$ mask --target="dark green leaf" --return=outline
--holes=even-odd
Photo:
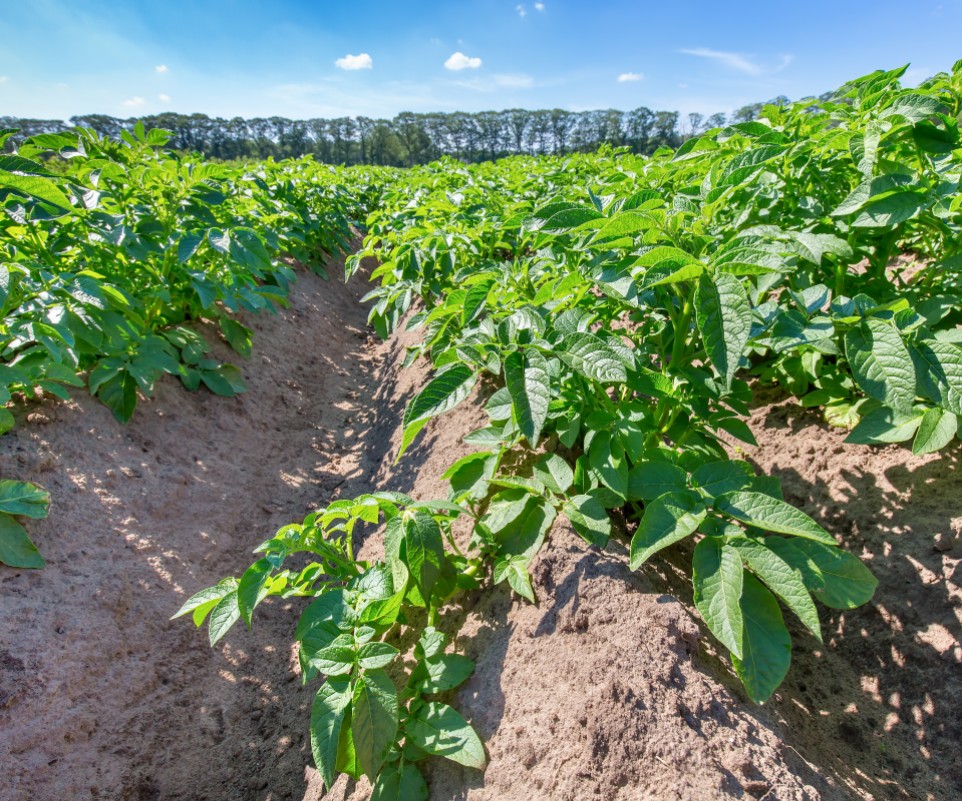
[[[310,728],[311,747],[316,766],[321,775],[325,788],[330,789],[334,783],[339,739],[343,725],[352,699],[352,691],[350,680],[345,677],[331,677],[319,688],[312,705]]]
[[[35,519],[46,518],[50,499],[49,493],[34,484],[12,480],[0,480],[0,511],[12,515],[20,515]]]
[[[565,494],[572,486],[574,479],[573,470],[567,461],[557,454],[549,453],[539,458],[535,464],[533,470],[534,477],[541,481],[548,489],[559,495]]]
[[[599,431],[593,436],[588,450],[589,464],[596,473],[602,484],[622,499],[627,498],[629,471],[623,447],[618,439],[612,437],[608,431]]]
[[[722,460],[704,464],[696,469],[692,474],[691,479],[692,485],[703,490],[712,498],[748,487],[754,477],[754,471],[750,464],[741,460]]]
[[[424,425],[428,419],[453,409],[470,394],[476,380],[475,372],[466,365],[456,365],[435,376],[414,398],[405,411],[403,441],[398,458],[404,451]]]
[[[422,692],[433,693],[443,692],[459,686],[473,673],[475,665],[471,659],[459,654],[440,654],[424,660],[424,665],[428,675],[421,685]]]
[[[786,628],[777,602],[772,594],[752,575],[745,574],[741,601],[741,610],[744,623],[741,657],[732,656],[736,672],[743,683],[750,698],[757,703],[764,703],[781,683],[788,671],[791,659],[791,638]]]
[[[745,538],[735,538],[729,542],[739,553],[752,572],[796,614],[814,636],[821,641],[821,630],[817,611],[799,570],[788,564],[782,557],[759,541]]]
[[[627,373],[624,365],[612,349],[598,336],[585,332],[575,332],[566,336],[558,355],[569,366],[587,379],[601,383],[624,383],[627,379]]]
[[[709,359],[723,379],[726,387],[730,388],[751,332],[752,314],[744,284],[734,275],[722,272],[713,277],[704,274],[699,278],[695,298],[695,316]]]
[[[687,488],[688,482],[688,475],[683,469],[667,461],[656,460],[637,463],[629,472],[628,495],[628,500],[636,500],[651,501],[664,494],[678,492]]]
[[[369,801],[427,801],[429,794],[427,785],[416,765],[408,763],[402,768],[398,765],[393,764],[385,766],[381,771],[375,783]]]
[[[915,363],[920,387],[925,395],[944,409],[958,416],[962,416],[962,349],[952,344],[935,340],[930,340],[914,344],[911,350],[912,358]]]
[[[494,583],[498,584],[506,580],[513,590],[531,603],[535,603],[535,598],[527,568],[528,560],[524,555],[515,555],[505,559],[501,559],[495,563],[493,573]]]
[[[524,352],[516,351],[508,355],[504,362],[505,380],[512,402],[513,416],[521,432],[532,446],[536,446],[547,418],[550,400],[550,381],[545,357],[538,351],[530,349]]]
[[[238,587],[237,594],[238,606],[242,620],[250,627],[252,613],[257,604],[265,597],[267,591],[265,585],[270,576],[273,567],[270,561],[265,558],[254,563],[242,576]]]
[[[30,539],[22,525],[7,514],[0,513],[0,563],[13,567],[35,569],[44,567],[45,563],[37,548]]]
[[[411,515],[407,515],[403,521],[403,533],[407,566],[415,583],[423,598],[427,603],[436,582],[440,575],[444,552],[443,536],[438,523],[429,513],[418,511]]]
[[[715,508],[722,514],[763,530],[806,538],[834,546],[835,539],[804,512],[779,499],[755,491],[741,490],[723,495],[715,500]]]
[[[958,429],[958,419],[956,415],[939,408],[928,409],[922,419],[913,446],[913,453],[917,455],[935,452],[948,445],[955,436]]]
[[[635,571],[651,556],[662,549],[689,536],[695,532],[706,516],[706,509],[700,497],[692,492],[687,491],[662,495],[646,505],[644,515],[631,541],[630,558],[630,568]]]
[[[571,523],[576,532],[590,544],[603,548],[607,545],[611,532],[611,520],[604,506],[600,500],[589,494],[581,494],[570,498],[563,504],[562,511]]]
[[[357,652],[357,661],[359,666],[366,670],[385,668],[392,663],[399,654],[398,648],[384,642],[367,642],[360,646]]]
[[[373,782],[389,750],[396,738],[399,722],[399,713],[397,692],[389,676],[382,670],[368,670],[357,678],[353,695],[351,729],[358,764],[365,775]]]
[[[871,411],[859,422],[844,442],[851,444],[882,444],[906,441],[914,435],[922,422],[923,414],[914,412],[905,413],[882,406]]]
[[[428,753],[446,758],[465,766],[480,770],[484,768],[486,761],[482,743],[473,729],[460,714],[448,705],[436,702],[426,702],[408,721],[405,732],[412,742]]]
[[[889,227],[897,225],[916,216],[923,209],[932,204],[927,192],[907,188],[884,195],[872,198],[863,205],[860,213],[851,223],[853,227]]]
[[[225,595],[213,608],[210,615],[209,626],[209,639],[211,646],[215,645],[229,630],[237,621],[240,617],[240,610],[238,604],[238,590],[233,590]]]
[[[693,558],[693,573],[694,599],[696,607],[713,634],[737,657],[742,656],[743,624],[740,600],[742,593],[744,571],[741,557],[736,549],[716,537],[705,537],[695,548]]]
[[[845,352],[851,366],[853,375],[859,386],[866,394],[896,409],[909,409],[916,398],[916,381],[915,370],[908,350],[896,328],[887,322],[874,318],[867,318],[845,334]]]

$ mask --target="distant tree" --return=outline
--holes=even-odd
[[[685,132],[686,137],[693,137],[705,130],[704,126],[705,120],[704,115],[696,112],[692,112],[687,115],[687,128]]]
[[[603,145],[626,146],[636,153],[649,154],[662,146],[677,147],[684,139],[726,125],[726,115],[720,112],[707,117],[697,112],[688,113],[680,125],[680,113],[640,107],[627,112],[611,109],[576,112],[559,109],[486,111],[475,113],[401,113],[389,120],[364,117],[298,120],[277,116],[266,118],[212,118],[204,114],[187,115],[171,112],[125,119],[99,114],[72,117],[69,126],[65,121],[0,117],[0,127],[20,130],[17,138],[82,126],[114,139],[140,121],[147,127],[161,127],[171,132],[170,147],[223,159],[299,157],[309,153],[321,162],[351,164],[366,163],[411,166],[450,156],[466,161],[493,160],[507,154],[566,154],[573,151],[593,152]],[[765,103],[750,104],[735,110],[727,121],[732,124],[757,119],[767,106],[783,107],[790,101],[781,95]],[[810,100],[813,108],[834,98],[832,92]],[[11,139],[6,148],[16,146]]]
[[[553,140],[554,148],[554,152],[562,155],[568,152],[569,142],[576,119],[575,115],[567,111],[559,109],[554,109],[549,114],[550,132]]]
[[[421,117],[410,112],[403,112],[394,118],[393,125],[404,148],[404,162],[406,166],[423,163],[431,159],[423,157],[432,151],[432,142],[426,131]]]
[[[651,110],[645,107],[640,107],[627,113],[624,119],[625,141],[632,150],[639,153],[651,153],[650,143],[654,128],[655,115]]]
[[[710,130],[716,128],[724,127],[726,124],[726,115],[723,113],[714,113],[706,119],[704,124],[705,130]]]
[[[659,111],[655,114],[653,139],[656,147],[677,147],[680,143],[680,137],[677,130],[679,116],[678,112]]]
[[[533,153],[544,154],[549,153],[552,134],[552,116],[568,113],[557,110],[553,111],[539,110],[531,112],[531,122],[528,128],[528,146]],[[559,152],[564,152],[564,148],[558,148]]]
[[[531,120],[531,113],[523,109],[513,109],[501,113],[505,120],[505,126],[508,133],[509,148],[514,153],[518,154],[523,153],[527,139],[527,133]]]

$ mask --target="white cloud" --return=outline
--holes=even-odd
[[[9,76],[4,75],[0,75],[0,84],[5,83],[9,81]]]
[[[145,104],[145,99],[139,96],[135,96],[126,100],[122,101],[121,105],[128,108],[134,108],[142,106]]]
[[[534,2],[534,7],[537,11],[541,12],[545,10],[545,4],[542,2]]]
[[[482,67],[482,60],[478,57],[469,57],[460,51],[457,51],[448,58],[444,63],[445,68],[452,71],[460,71],[466,69],[476,69]]]
[[[366,53],[361,53],[357,55],[349,54],[335,61],[335,65],[340,69],[349,71],[365,69],[372,69],[373,65],[373,61],[370,55]]]
[[[617,82],[621,83],[630,82],[636,82],[643,79],[644,75],[640,73],[626,72],[627,73],[622,73],[617,76]]]
[[[756,62],[744,55],[732,52],[718,51],[706,48],[695,48],[691,49],[681,49],[682,53],[716,61],[732,70],[749,75],[756,76],[779,71],[788,66],[795,58],[791,55],[782,55],[780,64],[774,68],[770,68]]]
[[[158,99],[163,102],[168,102],[172,99],[169,95],[165,94],[158,94]]]
[[[516,5],[516,10],[519,16],[523,18],[527,16],[527,11],[524,5]]]
[[[168,72],[169,68],[163,64],[155,66],[155,72],[162,74]]]
[[[534,81],[532,77],[524,74],[501,74],[493,76],[493,81],[498,87],[519,89],[522,88],[530,88],[534,86]]]
[[[794,60],[794,54],[785,54],[780,58],[782,59],[781,64],[772,71],[778,72],[790,65]]]

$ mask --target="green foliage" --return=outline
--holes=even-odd
[[[150,397],[157,381],[165,374],[178,377],[189,391],[202,387],[227,398],[246,390],[239,368],[212,358],[209,345],[197,332],[197,322],[216,323],[228,344],[243,357],[251,355],[251,331],[233,316],[238,312],[268,311],[284,303],[295,275],[290,259],[319,265],[318,258],[347,249],[350,219],[358,217],[368,189],[360,174],[354,192],[344,188],[337,174],[308,160],[244,168],[196,162],[163,149],[169,134],[139,126],[116,143],[85,129],[26,138],[15,155],[0,155],[0,434],[15,426],[15,417],[6,405],[14,398],[67,397],[71,388],[85,386],[124,423],[131,418],[141,397]],[[43,563],[17,522],[4,517],[4,562],[35,566]]]
[[[216,394],[230,396],[245,390],[238,369],[211,359],[208,346],[186,323],[204,319],[218,324],[226,340],[242,356],[250,355],[250,331],[230,316],[236,312],[270,310],[285,299],[295,274],[282,255],[309,262],[319,253],[333,253],[347,246],[348,220],[357,204],[331,174],[309,161],[262,165],[249,172],[236,167],[193,163],[162,149],[169,135],[159,130],[145,131],[141,125],[119,143],[98,137],[90,129],[23,140],[16,155],[0,160],[0,244],[4,256],[0,271],[0,300],[5,320],[0,335],[0,393],[6,401],[14,391],[33,398],[38,391],[65,398],[65,386],[87,385],[124,422],[133,414],[139,395],[149,396],[162,374],[176,375],[191,390],[203,385]],[[63,168],[52,174],[42,165],[55,159]]]
[[[486,760],[480,739],[468,723],[451,707],[434,699],[437,694],[454,689],[468,679],[474,667],[469,659],[446,649],[447,637],[432,625],[440,608],[462,589],[469,587],[482,562],[445,548],[445,540],[454,543],[450,526],[464,511],[451,503],[424,504],[397,493],[382,493],[334,503],[296,525],[286,526],[256,550],[264,555],[238,579],[228,579],[188,600],[174,617],[191,614],[197,626],[210,616],[211,641],[216,642],[241,616],[249,624],[252,610],[269,596],[312,598],[301,615],[295,632],[304,682],[321,673],[327,677],[314,698],[310,724],[312,753],[326,787],[331,786],[338,771],[371,779],[377,798],[424,798],[426,786],[415,764],[427,755],[439,755],[469,767],[483,769]],[[353,542],[357,526],[384,526],[386,558],[369,563],[355,559]],[[412,662],[405,662],[390,640],[402,625],[421,631]],[[285,561],[303,552],[317,559],[299,570],[284,568]],[[226,601],[231,612],[218,619],[218,611]],[[237,609],[240,598],[245,598],[243,615]]]
[[[418,504],[403,496],[379,494],[336,503],[261,547],[268,562],[196,596],[182,609],[200,623],[209,612],[212,641],[267,593],[310,597],[296,632],[305,679],[328,675],[312,724],[315,757],[328,785],[337,771],[376,777],[376,797],[425,797],[414,762],[431,753],[477,768],[485,762],[478,738],[454,710],[427,694],[455,687],[471,670],[462,656],[445,652],[435,619],[461,589],[503,581],[521,598],[536,600],[529,569],[560,513],[593,546],[604,547],[611,536],[630,536],[630,568],[639,570],[659,554],[690,561],[695,608],[727,651],[750,699],[767,701],[789,670],[792,643],[783,608],[821,639],[817,602],[834,609],[850,609],[870,600],[877,582],[864,564],[808,515],[783,499],[778,481],[729,456],[726,438],[755,442],[748,424],[751,376],[780,385],[807,407],[823,407],[827,420],[850,427],[853,444],[913,440],[917,454],[945,448],[957,435],[962,406],[962,207],[960,203],[962,64],[913,90],[901,89],[898,70],[864,76],[822,100],[766,106],[758,119],[710,129],[673,152],[663,148],[647,159],[615,151],[563,158],[519,158],[468,167],[450,160],[405,172],[386,185],[367,221],[364,245],[347,261],[349,275],[373,256],[370,322],[385,337],[403,322],[423,335],[407,359],[430,359],[435,376],[412,401],[404,418],[403,452],[430,422],[483,388],[488,424],[465,438],[477,451],[451,464],[449,500]],[[385,558],[373,564],[354,560],[350,539],[356,522],[375,525],[383,514]],[[413,662],[391,663],[394,627],[408,626],[419,638]],[[295,550],[309,550],[322,560],[297,574],[280,571],[281,560]],[[471,531],[467,546],[451,530],[456,517]],[[893,257],[904,252],[919,260],[910,271]]]
[[[41,519],[47,516],[50,499],[49,494],[36,485],[30,483],[4,479],[0,481],[0,564],[18,568],[41,568],[45,564],[43,558],[23,527],[14,517],[19,516],[35,519]]]

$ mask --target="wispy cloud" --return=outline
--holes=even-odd
[[[628,72],[618,74],[617,78],[617,82],[621,83],[641,81],[644,77],[642,73]]]
[[[535,82],[531,76],[523,74],[500,74],[493,76],[493,81],[498,87],[518,89],[525,88],[532,88]]]
[[[476,69],[482,67],[482,59],[478,57],[469,57],[459,50],[448,58],[444,63],[444,67],[451,71],[460,71],[466,69]]]
[[[373,69],[373,61],[371,57],[368,53],[361,53],[357,55],[349,54],[343,57],[336,59],[334,63],[340,69],[350,71],[366,69]]]
[[[121,101],[121,105],[127,108],[136,108],[144,105],[146,101],[143,97],[135,96],[134,97]]]
[[[155,72],[162,74],[168,72],[169,68],[164,64],[159,65],[155,66]]]
[[[516,11],[521,18],[527,17],[527,11],[524,5],[520,4],[516,6]]]
[[[542,2],[534,2],[534,7],[537,11],[541,12],[545,10],[545,4]]]
[[[480,93],[489,94],[508,92],[531,89],[536,86],[535,80],[529,75],[518,73],[514,74],[498,74],[490,76],[475,76],[468,78],[451,81],[450,85]]]
[[[788,54],[781,56],[780,63],[775,66],[766,65],[759,62],[746,55],[732,52],[714,50],[706,48],[692,48],[679,51],[685,54],[712,60],[734,71],[753,76],[758,76],[777,72],[785,68],[792,62],[794,57]]]
[[[0,75],[0,85],[9,81],[9,76],[5,75]]]
[[[158,94],[158,99],[163,102],[170,102],[171,98],[169,95],[165,94]]]
[[[450,97],[438,93],[436,85],[422,83],[389,81],[385,84],[367,89],[350,85],[338,76],[315,83],[285,84],[272,87],[268,92],[273,107],[281,106],[290,109],[287,115],[301,118],[355,116],[365,116],[378,117],[391,116],[403,110],[412,111],[457,110],[463,106],[463,94],[459,93]]]

